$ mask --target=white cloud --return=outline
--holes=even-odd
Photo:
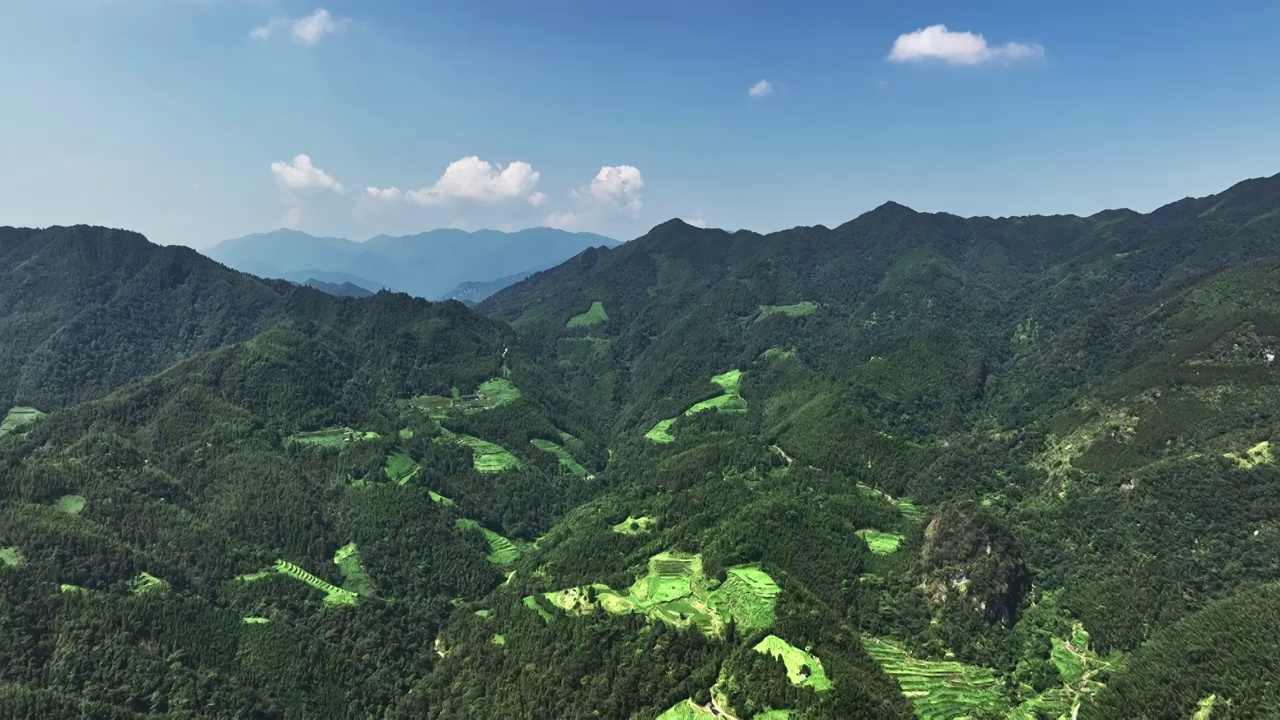
[[[702,216],[700,212],[698,215],[692,218],[682,218],[683,222],[695,227],[702,228],[706,228],[707,226],[706,220]]]
[[[564,230],[577,230],[582,228],[582,220],[576,213],[570,212],[553,212],[546,216],[543,221],[544,226]]]
[[[603,166],[590,184],[571,192],[574,198],[595,209],[606,211],[614,210],[628,213],[637,218],[643,205],[640,193],[644,186],[644,180],[639,169],[630,165]]]
[[[528,163],[517,161],[505,166],[485,161],[476,156],[469,156],[451,163],[440,178],[431,186],[416,190],[402,191],[395,187],[386,188],[366,187],[365,197],[376,200],[396,201],[405,200],[422,206],[437,206],[459,201],[466,201],[487,204],[498,204],[522,201],[534,207],[542,206],[547,196],[536,189],[541,175]]]
[[[773,86],[767,80],[762,79],[750,87],[746,93],[751,97],[759,98],[769,95],[773,92]]]
[[[289,209],[281,219],[280,222],[281,227],[295,229],[301,224],[303,212],[301,207],[294,207]]]
[[[321,8],[307,16],[294,19],[281,17],[273,18],[264,25],[253,28],[249,33],[252,38],[265,41],[269,39],[282,29],[289,28],[291,36],[296,43],[307,46],[313,46],[327,35],[337,32],[346,21],[336,19],[325,9]]]
[[[956,65],[973,65],[991,62],[1010,62],[1044,57],[1046,51],[1039,44],[1011,42],[996,46],[989,45],[982,35],[969,32],[952,32],[944,25],[938,24],[900,35],[896,40],[887,59],[896,62],[912,62],[939,60]]]
[[[310,157],[305,154],[299,154],[290,162],[278,161],[271,163],[271,171],[278,186],[285,192],[313,190],[330,190],[337,193],[343,193],[344,189],[340,182],[331,177],[323,170],[314,166]]]

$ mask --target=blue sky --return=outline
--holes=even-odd
[[[281,226],[358,239],[446,226],[514,228],[553,223],[628,239],[671,217],[760,231],[843,222],[889,199],[923,210],[985,215],[1094,211],[1122,205],[1144,211],[1185,196],[1211,194],[1243,178],[1280,173],[1280,43],[1274,42],[1280,4],[1258,0],[1136,2],[850,2],[673,0],[621,3],[598,0],[40,0],[0,3],[0,82],[7,104],[0,116],[0,224],[41,225],[87,222],[137,229],[158,242],[196,245]]]

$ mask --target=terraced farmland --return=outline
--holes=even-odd
[[[917,716],[923,720],[947,720],[969,716],[980,710],[1003,713],[1010,709],[1003,694],[1001,684],[990,669],[952,661],[914,659],[907,651],[886,640],[864,635],[863,641],[868,651],[887,673],[896,679],[904,694],[912,700]]]
[[[857,535],[863,538],[871,552],[880,555],[889,555],[897,551],[899,545],[903,539],[903,536],[872,529],[864,529],[856,531]]]
[[[721,387],[723,391],[721,395],[696,403],[684,412],[682,416],[689,416],[711,409],[717,409],[723,412],[746,412],[747,404],[740,394],[740,381],[743,371],[734,369],[713,377],[711,382]],[[678,418],[668,418],[660,421],[645,434],[645,438],[653,442],[661,444],[673,442],[675,438],[671,433],[671,428]]]
[[[169,592],[171,587],[170,583],[147,572],[141,572],[129,582],[130,590],[134,595],[159,594],[165,594]]]
[[[363,567],[361,557],[356,543],[350,543],[335,552],[334,561],[344,577],[344,589],[348,590],[357,594],[374,594],[374,588],[371,581]]]
[[[315,431],[296,433],[288,437],[286,442],[321,447],[339,449],[351,442],[357,442],[377,439],[381,437],[378,433],[371,431],[360,431],[347,427],[341,427]]]
[[[494,443],[468,435],[454,433],[442,427],[441,432],[443,439],[471,448],[473,455],[473,466],[478,472],[495,473],[519,467],[520,463],[516,457],[505,449]]]
[[[519,559],[521,552],[517,546],[509,539],[482,526],[474,520],[462,518],[457,520],[456,524],[458,528],[481,530],[490,548],[490,553],[487,557],[489,561],[499,565],[508,565]]]
[[[402,451],[396,451],[387,457],[384,471],[389,480],[398,484],[404,485],[421,471],[421,466],[406,453]]]
[[[786,668],[789,679],[794,685],[811,688],[819,692],[831,689],[833,685],[825,672],[819,659],[805,651],[795,647],[776,635],[769,635],[752,648],[757,652],[768,654],[782,659]]]
[[[31,407],[25,407],[19,406],[9,410],[0,422],[0,437],[18,430],[45,417],[45,413]]]
[[[586,327],[606,322],[609,318],[601,301],[593,301],[589,309],[585,312],[569,319],[566,323],[567,328]]]
[[[325,593],[325,603],[332,605],[354,605],[358,600],[357,594],[351,591],[342,589],[323,580],[294,564],[284,560],[277,560],[274,567],[278,572],[307,584]]]
[[[589,473],[586,468],[577,461],[568,450],[556,443],[551,441],[539,438],[530,441],[533,446],[542,451],[555,455],[558,459],[561,465],[577,476],[582,477],[586,477]]]
[[[780,589],[768,574],[753,566],[729,569],[724,583],[711,594],[715,606],[723,613],[728,613],[737,623],[739,627],[746,630],[771,628],[774,621],[774,608]]]
[[[809,301],[803,301],[798,303],[787,305],[761,305],[759,314],[756,319],[757,322],[774,315],[782,315],[792,318],[806,316],[811,314],[817,310],[818,306],[816,303]]]

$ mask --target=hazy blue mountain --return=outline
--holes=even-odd
[[[469,305],[474,305],[484,300],[493,294],[530,276],[537,271],[527,271],[488,281],[468,281],[460,284],[452,290],[438,298],[442,300],[454,299]]]
[[[348,297],[361,298],[372,297],[375,293],[365,288],[350,282],[336,283],[327,282],[313,278],[302,283],[308,286],[329,294],[342,297]]]
[[[616,240],[590,233],[574,233],[548,228],[533,228],[512,233],[490,230],[469,231],[442,229],[401,237],[381,235],[362,243],[335,237],[316,237],[299,231],[283,229],[225,241],[206,251],[208,256],[232,268],[264,277],[289,279],[300,282],[313,278],[329,282],[348,282],[369,289],[385,287],[428,298],[439,298],[465,282],[483,283],[551,267],[591,247],[620,245]]]
[[[384,288],[384,284],[371,280],[347,273],[322,270],[313,268],[309,269],[279,274],[281,278],[300,284],[311,284],[312,280],[337,286],[348,284],[367,291],[372,294]]]

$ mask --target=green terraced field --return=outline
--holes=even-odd
[[[401,485],[405,484],[415,476],[421,469],[420,465],[411,458],[406,452],[397,451],[388,456],[384,471],[389,480]]]
[[[899,545],[903,539],[903,536],[871,529],[864,529],[856,531],[857,535],[863,538],[871,552],[881,555],[892,554],[897,551]]]
[[[249,583],[257,581],[268,577],[273,573],[270,571],[260,571],[257,572],[240,575],[235,578],[238,581]]]
[[[917,716],[923,720],[949,720],[968,716],[979,710],[1004,714],[1010,709],[1002,691],[1002,685],[990,669],[952,661],[923,660],[913,658],[903,649],[885,640],[864,635],[863,641],[868,651],[887,673],[896,679],[904,694],[912,700]]]
[[[20,565],[25,561],[19,547],[13,546],[0,548],[0,564],[6,566],[15,567]]]
[[[371,581],[363,567],[360,553],[355,543],[350,543],[335,552],[334,560],[345,580],[343,588],[357,594],[374,594],[374,588]]]
[[[508,565],[519,559],[521,552],[517,546],[509,539],[495,532],[483,527],[476,521],[463,518],[456,521],[458,528],[480,530],[484,535],[491,551],[487,557],[489,561],[499,565]]]
[[[579,463],[565,448],[551,441],[543,439],[535,439],[530,441],[533,446],[542,451],[555,455],[558,459],[560,464],[579,477],[585,477],[589,474],[586,468]]]
[[[628,535],[635,535],[646,534],[652,531],[657,521],[656,518],[648,516],[630,516],[625,520],[611,527],[612,531],[616,533]]]
[[[601,301],[593,301],[587,312],[570,318],[566,323],[566,327],[570,328],[591,326],[608,321],[609,318]]]
[[[652,557],[649,562],[647,575],[636,580],[628,594],[642,606],[646,606],[670,601],[685,597],[692,593],[692,580],[703,578],[701,555],[686,556],[663,552]]]
[[[468,408],[469,412],[495,408],[515,401],[522,397],[522,392],[507,378],[495,378],[482,383],[479,387],[477,393],[482,396],[479,406]]]
[[[453,500],[428,489],[428,495],[432,501],[445,507],[450,507],[455,505]]]
[[[727,612],[737,623],[739,627],[746,630],[763,629],[771,627],[774,621],[774,609],[780,588],[769,575],[755,566],[728,569],[726,581],[712,593],[712,599],[715,606],[723,614]]]
[[[305,445],[329,448],[342,448],[348,443],[377,439],[381,437],[378,433],[370,431],[358,431],[348,427],[340,427],[316,431],[297,433],[286,439],[286,443],[296,443]]]
[[[711,409],[717,409],[723,412],[746,412],[747,404],[740,394],[740,381],[743,371],[735,369],[713,377],[711,382],[722,387],[723,394],[695,404],[684,412],[682,416],[689,416]],[[673,442],[675,438],[669,431],[678,418],[668,418],[660,421],[645,434],[645,438],[653,442],[662,444]]]
[[[794,685],[811,688],[819,692],[831,689],[832,683],[826,674],[819,659],[805,651],[794,647],[776,635],[768,635],[752,649],[758,652],[782,658],[786,668],[789,679]]]
[[[470,448],[473,453],[473,466],[478,472],[495,473],[519,467],[520,463],[518,459],[508,451],[497,444],[464,434],[457,434],[442,428],[441,433],[445,439]]]
[[[245,617],[241,619],[243,623],[253,625],[267,624],[271,622],[270,618],[260,617]]]
[[[762,713],[759,713],[754,716],[753,720],[789,720],[791,717],[792,711],[783,709],[784,710],[768,710]]]
[[[656,720],[712,720],[718,716],[702,707],[695,704],[690,700],[686,700],[665,711],[656,718]]]
[[[155,594],[167,594],[170,590],[170,583],[147,572],[141,572],[136,577],[131,580],[129,584],[131,592],[136,595]]]
[[[31,407],[14,407],[7,412],[0,424],[0,437],[18,430],[24,426],[46,417],[45,413]]]
[[[356,593],[335,586],[319,578],[296,565],[284,560],[276,560],[275,569],[279,572],[309,585],[326,593],[325,602],[331,605],[354,605],[359,600]]]
[[[756,320],[757,322],[773,315],[784,315],[788,317],[800,317],[809,315],[816,311],[818,307],[816,303],[809,301],[804,301],[789,305],[761,305],[759,314]]]
[[[537,612],[543,618],[546,623],[550,623],[554,618],[542,605],[538,603],[536,597],[532,595],[523,597],[523,602],[525,606]]]
[[[60,498],[54,503],[54,507],[58,510],[67,514],[76,515],[83,511],[86,504],[86,499],[78,495],[65,495]]]

